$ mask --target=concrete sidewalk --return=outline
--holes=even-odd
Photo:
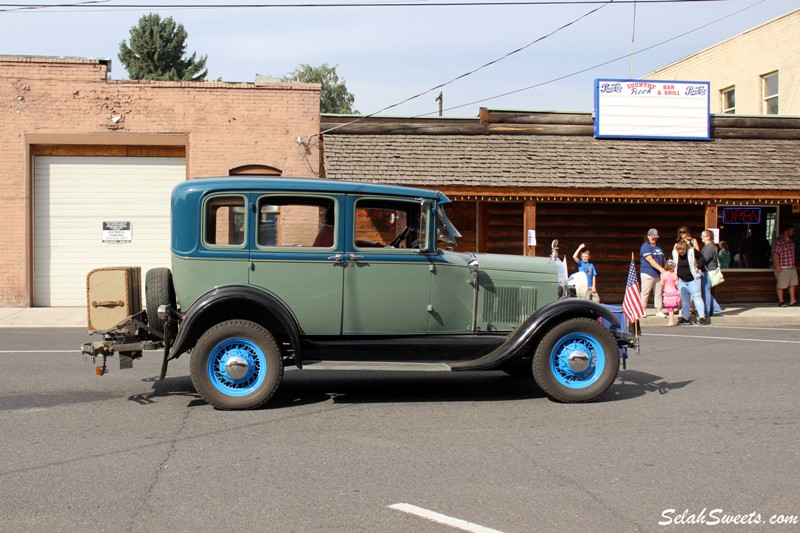
[[[800,326],[800,305],[789,307],[779,307],[777,303],[771,304],[760,303],[762,304],[720,304],[724,311],[723,316],[711,317],[711,325],[722,326]],[[668,319],[655,316],[655,310],[647,309],[648,316],[641,321],[643,327],[654,326],[666,326]],[[692,315],[691,320],[696,323],[696,317]]]
[[[725,310],[724,316],[711,318],[711,326],[800,326],[800,306],[786,307],[779,307],[775,304],[727,304],[722,306]],[[50,308],[38,307],[36,308],[0,308],[0,327],[87,327],[87,310],[83,307],[60,307]],[[659,326],[666,326],[667,319],[656,317],[652,309],[648,309],[648,316],[642,320],[642,327]]]

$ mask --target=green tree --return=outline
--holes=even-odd
[[[306,64],[302,64],[291,73],[281,78],[285,82],[321,83],[320,109],[321,113],[340,114],[358,114],[358,111],[352,108],[356,97],[348,91],[344,80],[340,80],[336,72],[338,65],[332,66],[325,64],[316,67]]]
[[[203,81],[207,74],[206,64],[207,56],[203,56],[197,59],[195,52],[189,57],[185,58],[187,33],[183,25],[175,22],[171,16],[162,20],[158,14],[152,13],[141,17],[137,26],[130,28],[130,45],[124,41],[120,43],[119,59],[125,67],[131,79],[144,79],[168,81]]]

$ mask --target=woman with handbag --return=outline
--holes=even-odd
[[[678,325],[689,324],[690,305],[693,301],[698,316],[697,324],[704,325],[708,324],[702,292],[702,284],[704,259],[702,254],[684,241],[676,242],[672,254],[678,276],[678,286],[681,298],[682,316],[678,321]]]
[[[712,283],[711,271],[717,270],[720,266],[718,254],[713,239],[712,231],[704,230],[701,234],[701,238],[703,245],[701,252],[705,260],[705,266],[703,270],[702,284],[703,298],[705,305],[707,317],[715,316],[719,316],[724,312],[711,293]]]

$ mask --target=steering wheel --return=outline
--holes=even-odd
[[[385,246],[388,248],[394,248],[408,236],[411,230],[411,226],[406,226],[398,236]]]

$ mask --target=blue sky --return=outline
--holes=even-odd
[[[338,65],[337,71],[356,98],[355,108],[369,115],[458,77],[540,39],[540,41],[486,68],[403,104],[384,111],[382,115],[413,116],[438,112],[436,97],[442,90],[446,117],[476,117],[479,107],[522,110],[591,111],[594,78],[635,78],[799,7],[800,0],[733,0],[668,3],[635,3],[631,3],[548,5],[381,7],[325,7],[165,9],[166,4],[196,5],[211,4],[205,0],[164,2],[125,0],[110,0],[93,7],[56,7],[32,10],[0,7],[0,55],[68,56],[112,59],[112,79],[127,79],[127,73],[117,57],[119,46],[142,15],[153,11],[182,23],[188,32],[188,51],[208,56],[209,79],[252,82],[257,74],[281,77],[302,63]],[[632,70],[629,57],[578,75],[571,74],[628,54],[640,50],[668,40],[672,41],[633,56]],[[112,8],[123,4],[159,6],[155,8]],[[267,4],[264,0],[240,0],[236,4]],[[306,4],[330,4],[332,0],[301,0]],[[545,83],[498,99],[491,97]]]

